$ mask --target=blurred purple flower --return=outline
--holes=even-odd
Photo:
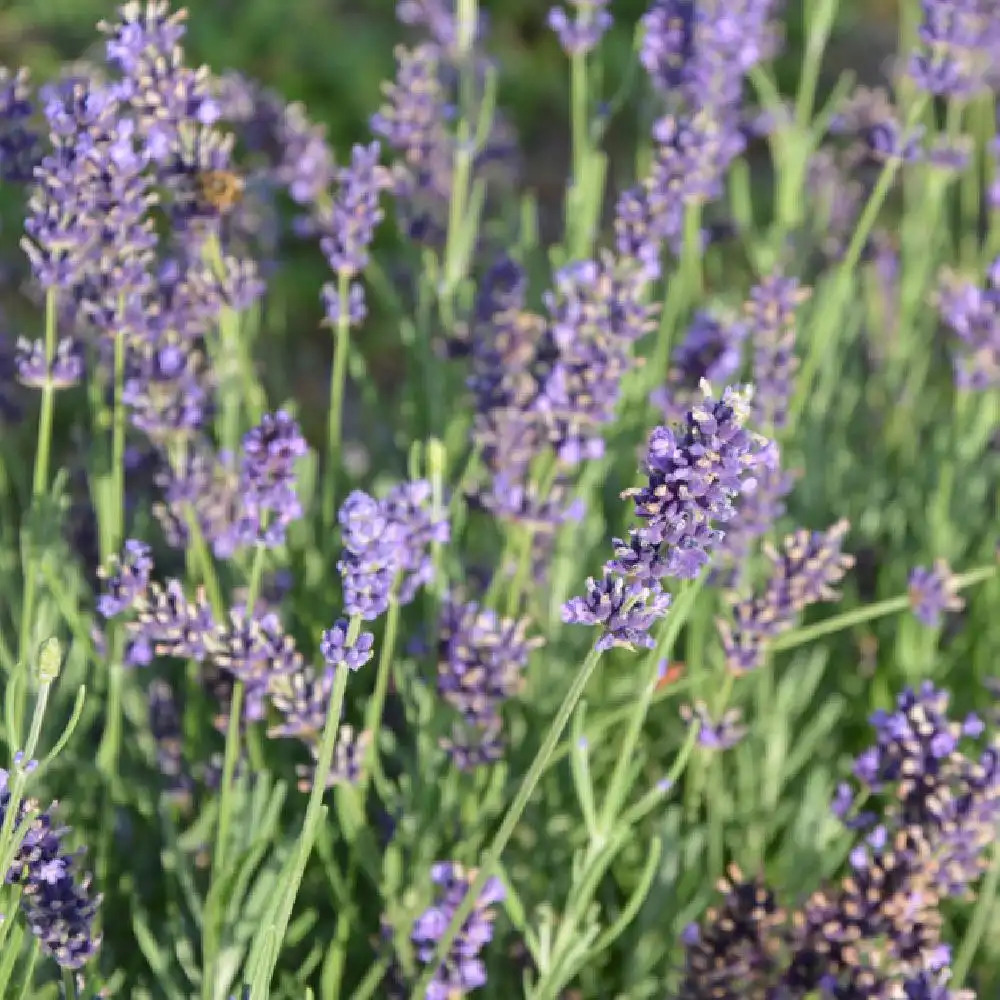
[[[932,567],[915,567],[909,575],[908,588],[911,607],[914,614],[920,622],[929,627],[935,627],[939,625],[945,613],[960,611],[964,606],[964,600],[958,595],[955,578],[947,562],[942,559],[937,559]]]
[[[498,878],[489,878],[469,917],[463,925],[445,960],[435,973],[427,993],[427,1000],[450,1000],[486,984],[486,968],[478,955],[493,936],[493,904],[503,900],[506,893]],[[433,960],[437,944],[475,879],[477,872],[454,863],[439,863],[432,866],[431,879],[439,888],[439,894],[434,903],[416,919],[411,934],[418,960],[425,966]]]
[[[564,51],[570,56],[584,55],[594,49],[612,25],[614,19],[608,10],[609,0],[566,0],[573,13],[572,17],[564,7],[552,7],[548,14],[548,25],[556,34]]]

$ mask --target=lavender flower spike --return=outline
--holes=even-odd
[[[743,428],[750,412],[750,394],[729,387],[718,402],[710,397],[707,382],[702,386],[706,399],[689,410],[684,428],[657,427],[651,434],[645,466],[649,481],[645,486],[629,490],[623,495],[632,497],[642,527],[631,530],[628,542],[615,539],[615,558],[607,568],[648,582],[667,576],[693,580],[709,560],[710,554],[724,535],[715,525],[733,519],[735,497],[755,486],[754,471],[775,461],[775,453],[764,438]]]
[[[637,645],[652,649],[656,643],[648,633],[654,622],[667,614],[671,600],[670,595],[661,592],[658,585],[648,586],[637,580],[630,580],[607,572],[601,580],[588,579],[586,596],[572,598],[562,606],[562,620],[568,624],[601,625],[603,630],[595,646],[597,651],[605,651],[615,646],[633,650]]]
[[[452,1000],[486,984],[486,969],[479,956],[480,951],[492,938],[493,904],[503,900],[505,893],[499,879],[491,878],[486,883],[471,914],[462,927],[444,962],[436,971],[427,993],[427,1000]],[[433,960],[436,946],[475,879],[478,871],[452,863],[438,863],[431,868],[431,879],[440,887],[441,895],[415,922],[411,935],[420,961],[425,965]]]
[[[240,492],[244,507],[241,532],[244,543],[249,544],[259,541],[268,546],[281,545],[287,526],[302,514],[297,495],[294,466],[297,459],[307,453],[308,447],[295,420],[282,410],[272,414],[265,414],[259,425],[248,432],[243,440],[243,458],[240,480]]]
[[[348,644],[349,622],[345,619],[338,619],[332,628],[323,633],[321,641],[321,651],[325,661],[333,671],[344,665],[353,672],[358,670],[372,659],[374,636],[368,632],[361,632],[352,643]]]
[[[125,544],[121,558],[113,558],[110,569],[99,568],[98,576],[105,581],[106,592],[97,601],[98,611],[106,618],[111,618],[134,606],[146,593],[150,580],[153,564],[150,547],[143,542],[130,538]]]

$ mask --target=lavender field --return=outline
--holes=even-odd
[[[83,15],[7,0],[0,16],[0,1000],[998,1000],[1000,978],[1000,1],[901,0],[895,5],[813,0],[576,0],[537,4],[531,44],[513,37],[514,9],[468,0],[247,4],[82,3]],[[373,37],[390,78],[369,89]],[[289,78],[317,100],[283,92]]]

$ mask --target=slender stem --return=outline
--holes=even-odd
[[[984,881],[980,888],[971,920],[952,966],[952,974],[948,987],[959,991],[963,985],[991,917],[995,909],[997,894],[1000,887],[1000,855],[994,845],[993,856]]]
[[[835,633],[856,625],[908,609],[910,605],[910,598],[908,594],[904,594],[840,614],[810,626],[797,629],[775,639],[770,648],[772,652],[783,651],[797,647],[827,635]],[[985,566],[967,572],[956,577],[955,582],[956,589],[961,590],[992,578],[997,572],[997,566]]]
[[[389,605],[373,693],[366,708],[365,717],[365,728],[370,734],[370,743],[366,752],[368,766],[363,767],[358,786],[360,807],[364,810],[369,783],[373,773],[381,774],[378,745],[386,697],[390,678],[400,614],[400,608],[396,597],[393,593],[389,599]]]
[[[331,373],[327,444],[327,459],[324,480],[322,515],[324,528],[328,531],[333,528],[336,508],[336,494],[342,448],[343,426],[343,407],[350,342],[350,276],[341,272],[338,276],[338,312],[334,335],[334,357]]]
[[[601,811],[599,828],[606,836],[611,827],[629,790],[626,786],[628,772],[633,763],[640,736],[657,688],[660,661],[668,656],[701,588],[700,580],[686,586],[669,614],[655,647],[647,656],[643,688],[632,712]]]
[[[365,716],[365,727],[372,735],[362,767],[358,785],[358,802],[363,815],[370,780],[376,769],[380,767],[378,756],[378,740],[391,667],[400,611],[394,592],[391,596],[377,672],[374,692],[368,704]],[[349,935],[352,907],[341,907],[338,913],[333,945],[336,955],[329,977],[330,995],[339,996]],[[349,900],[354,900],[358,870],[358,855],[356,850],[351,850],[346,879],[346,895]],[[349,645],[354,642],[360,629],[360,618],[352,621],[347,640]]]
[[[45,313],[45,363],[46,379],[42,390],[32,489],[32,504],[39,501],[47,491],[48,483],[54,408],[54,388],[51,377],[52,364],[56,348],[57,326],[57,301],[55,291],[51,289],[46,292]],[[27,660],[29,643],[32,632],[39,560],[36,551],[36,539],[32,539],[23,584],[21,624],[18,645],[18,659],[22,664]],[[23,693],[17,719],[23,712]]]
[[[0,826],[0,871],[9,871],[17,846],[15,832],[15,825],[20,815],[20,807],[28,775],[26,765],[33,760],[37,749],[44,717],[50,692],[51,682],[43,680],[40,684],[33,712],[27,740],[24,747],[22,764],[13,767],[13,779],[10,783],[9,798],[6,803],[2,826]]]
[[[296,853],[291,882],[281,901],[275,928],[275,941],[283,941],[294,903],[315,839],[323,807],[322,801],[326,790],[332,763],[349,672],[349,667],[342,666],[337,669],[333,690],[329,704],[311,789],[302,830],[296,846]],[[277,948],[271,966],[271,976],[277,957]]]
[[[589,140],[587,116],[588,81],[586,53],[576,51],[571,58],[571,112],[573,183],[578,192],[583,181],[589,150]]]
[[[577,674],[523,780],[514,799],[484,856],[476,878],[453,915],[444,933],[439,940],[432,959],[426,966],[413,993],[414,1000],[426,1000],[428,988],[464,923],[472,911],[487,881],[495,872],[496,866],[526,807],[571,716],[600,660],[600,651],[592,649]]]
[[[810,344],[798,378],[797,390],[790,407],[788,426],[795,427],[811,392],[811,384],[835,339],[845,305],[849,300],[852,277],[876,221],[902,163],[901,157],[893,157],[885,162],[866,204],[845,254],[832,278],[829,300],[818,313]],[[926,105],[927,98],[925,94],[914,103],[903,130],[903,142],[908,137]]]

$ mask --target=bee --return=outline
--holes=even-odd
[[[196,184],[199,197],[205,204],[222,213],[230,211],[241,199],[244,191],[244,179],[235,172],[221,169],[202,170],[197,176]]]

